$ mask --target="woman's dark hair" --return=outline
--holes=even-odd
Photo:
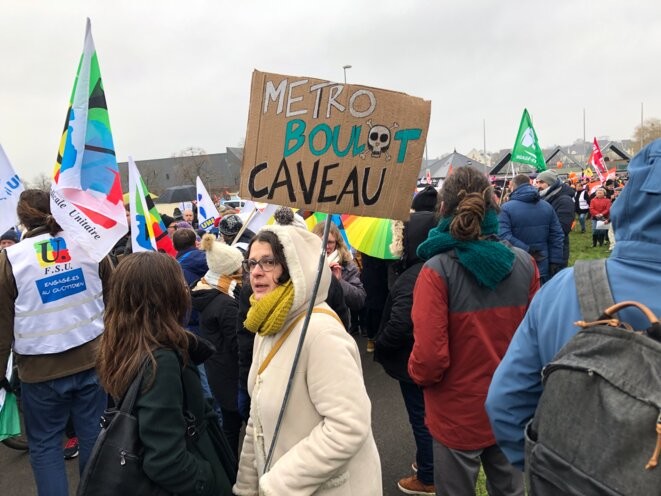
[[[151,361],[153,374],[146,382],[145,390],[152,386],[155,375],[156,363],[153,353],[157,348],[167,348],[177,351],[187,362],[189,340],[192,335],[184,330],[183,324],[187,320],[190,308],[190,295],[179,264],[174,258],[161,253],[148,251],[130,254],[124,258],[112,274],[105,305],[104,322],[105,329],[100,342],[97,369],[103,388],[115,398],[121,398],[137,374],[146,357]]]
[[[276,234],[271,231],[266,230],[258,232],[251,240],[246,251],[246,259],[250,256],[251,247],[256,242],[261,242],[269,244],[273,252],[273,255],[275,262],[280,264],[283,268],[283,272],[276,282],[279,284],[283,284],[289,280],[290,276],[283,246]]]
[[[52,237],[62,230],[51,214],[50,203],[50,194],[46,191],[35,189],[27,189],[20,194],[17,206],[17,215],[21,223],[29,230],[42,226],[46,226]]]
[[[457,169],[444,181],[441,194],[443,201],[443,209],[442,213],[443,217],[454,216],[449,229],[452,236],[459,241],[477,240],[481,235],[481,224],[489,208],[497,211],[498,207],[494,202],[492,187],[487,177],[482,173],[470,167],[466,166]]]

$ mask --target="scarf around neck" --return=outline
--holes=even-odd
[[[275,334],[280,331],[293,304],[294,298],[294,289],[292,281],[290,280],[285,283],[276,287],[273,291],[263,296],[260,300],[256,300],[253,294],[250,297],[250,305],[244,325],[249,331],[264,336]]]
[[[438,254],[454,249],[457,255],[459,263],[475,277],[480,285],[493,289],[510,274],[515,258],[514,252],[506,246],[498,241],[485,239],[466,241],[457,240],[449,232],[449,228],[454,216],[449,216],[442,219],[436,228],[432,229],[429,233],[427,240],[420,244],[417,250],[418,256],[424,260],[428,260]],[[482,235],[496,235],[498,231],[498,217],[493,209],[489,209],[486,214],[481,226]]]

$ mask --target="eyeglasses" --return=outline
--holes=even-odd
[[[242,260],[242,266],[243,270],[247,272],[252,272],[256,266],[260,267],[262,271],[267,272],[272,272],[277,264],[274,258],[263,258],[259,260],[250,259]]]

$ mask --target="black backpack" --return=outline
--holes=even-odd
[[[661,466],[656,466],[661,448],[661,327],[657,319],[645,306],[635,302],[623,302],[615,306],[606,274],[605,260],[577,261],[574,272],[581,311],[584,321],[576,324],[582,328],[558,353],[542,372],[543,392],[534,417],[526,427],[526,481],[530,496],[557,496],[661,495]],[[614,317],[620,309],[633,305],[642,310],[652,322],[650,328],[638,333]]]

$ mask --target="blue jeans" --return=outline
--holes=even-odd
[[[430,485],[434,483],[433,440],[424,422],[425,410],[424,399],[422,389],[416,384],[403,381],[399,381],[400,387],[411,425],[416,445],[416,463],[418,468],[417,477],[423,484]]]
[[[22,383],[21,387],[23,408],[29,447],[29,454],[39,496],[68,496],[68,484],[63,455],[63,434],[70,415],[79,441],[79,468],[81,475],[100,431],[99,421],[107,404],[107,396],[100,384],[94,369],[81,372],[54,380],[37,383]]]
[[[587,212],[579,212],[578,214],[578,218],[582,233],[586,232],[586,220]]]

